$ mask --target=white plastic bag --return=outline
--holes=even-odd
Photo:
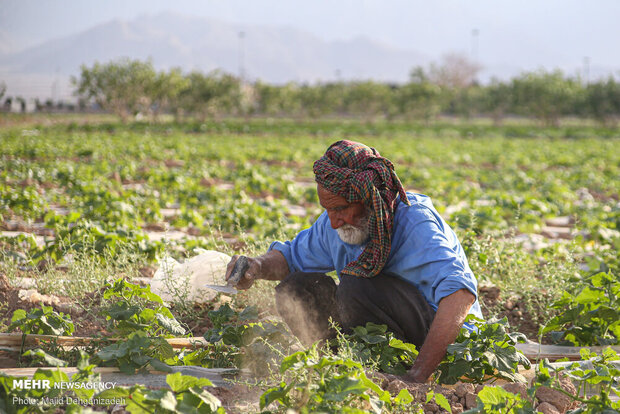
[[[217,292],[204,287],[205,284],[225,285],[225,274],[227,265],[230,261],[231,257],[223,253],[211,250],[195,249],[199,254],[181,263],[167,256],[159,261],[159,267],[151,280],[151,291],[157,294],[167,301],[205,303],[214,298]]]

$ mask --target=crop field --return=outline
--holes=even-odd
[[[0,413],[47,412],[287,412],[463,412],[537,412],[545,402],[561,413],[580,407],[589,413],[620,408],[618,401],[619,359],[613,347],[620,343],[620,277],[618,255],[620,244],[620,130],[577,125],[549,129],[525,123],[495,127],[480,122],[435,124],[367,123],[351,120],[299,121],[262,119],[176,124],[175,123],[15,124],[0,131]],[[401,342],[379,325],[361,327],[352,335],[339,335],[336,345],[303,347],[280,320],[273,301],[274,282],[263,281],[231,298],[221,294],[194,304],[187,289],[179,289],[166,302],[150,290],[149,281],[166,257],[184,262],[203,249],[248,256],[263,254],[273,240],[288,240],[312,224],[321,212],[311,166],[330,144],[341,139],[357,140],[375,148],[392,161],[406,190],[426,194],[460,238],[478,282],[485,321],[478,321],[478,332],[460,334],[430,384],[406,385],[389,375],[404,373],[418,354],[413,345]],[[101,367],[116,368],[121,374],[167,373],[165,387],[138,385],[102,390],[14,389],[15,368],[38,367],[33,378],[53,381],[97,381]],[[529,384],[518,385],[530,363],[515,347],[525,340],[548,344],[594,347],[598,352],[582,351],[581,358],[590,364],[555,366],[543,361],[533,362]],[[230,374],[223,385],[170,367],[200,367]],[[568,397],[565,403],[544,400],[543,389]],[[191,346],[177,348],[169,338],[184,338]],[[89,339],[79,345],[67,346],[68,337]],[[76,367],[73,379],[56,366]],[[29,335],[48,335],[30,347]],[[90,401],[85,406],[68,397]],[[115,406],[100,401],[118,399]],[[19,338],[10,344],[1,338]]]

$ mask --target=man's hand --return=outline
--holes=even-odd
[[[261,263],[257,258],[247,257],[249,266],[245,273],[239,281],[235,287],[236,288],[241,290],[245,290],[250,288],[253,284],[254,280],[258,278],[257,276],[261,274]],[[225,279],[228,281],[230,277],[233,270],[235,264],[240,256],[235,254],[227,266]]]
[[[413,366],[407,373],[399,378],[403,381],[408,382],[426,382],[439,364],[445,355],[447,347],[455,340],[472,305],[475,301],[475,296],[467,290],[461,289],[445,297],[441,300],[425,341]]]
[[[257,279],[276,280],[282,280],[288,275],[289,271],[288,265],[282,253],[276,250],[272,250],[263,255],[254,258],[248,257],[249,267],[235,288],[242,290],[249,289]],[[228,281],[235,264],[239,257],[238,255],[234,255],[227,266],[225,279]]]

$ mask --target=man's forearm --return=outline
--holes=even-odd
[[[283,280],[289,273],[289,266],[283,254],[279,251],[275,250],[271,250],[263,255],[255,257],[259,264],[259,271],[255,278],[269,280]]]
[[[417,382],[425,382],[435,370],[445,355],[447,347],[455,340],[459,333],[465,318],[475,300],[474,295],[469,291],[462,289],[442,299],[438,306],[436,314],[428,333],[425,341],[413,366],[406,376],[410,380]]]

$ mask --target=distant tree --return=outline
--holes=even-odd
[[[439,64],[434,63],[430,65],[429,74],[430,81],[442,87],[458,89],[468,87],[476,83],[477,77],[482,67],[478,64],[470,60],[466,56],[456,53],[451,53],[443,56]]]
[[[256,99],[256,112],[263,115],[276,116],[288,115],[289,116],[296,116],[301,114],[301,105],[299,87],[292,82],[282,86],[272,85],[257,81],[254,86]]]
[[[392,90],[389,85],[370,81],[354,82],[349,84],[344,97],[344,105],[348,113],[352,115],[360,116],[371,123],[379,115],[387,116],[392,113]]]
[[[512,89],[510,84],[504,83],[494,78],[489,85],[484,88],[482,100],[481,112],[489,114],[493,120],[495,125],[500,125],[505,115],[511,108],[513,102]]]
[[[0,85],[0,100],[4,97],[7,88],[5,83],[3,82],[1,82]]]
[[[239,79],[232,75],[217,70],[205,75],[196,71],[190,73],[187,77],[188,82],[187,87],[179,94],[179,105],[184,111],[196,115],[200,121],[204,121],[208,117],[217,117],[227,114],[233,114],[239,111],[241,100],[241,88]]]
[[[124,58],[104,64],[97,62],[90,68],[84,65],[81,66],[81,73],[79,79],[72,78],[72,82],[77,88],[77,92],[80,97],[94,100],[104,109],[112,112],[121,117],[124,123],[130,115],[134,115],[141,110],[149,110],[152,102],[149,92],[152,88],[156,74],[151,63]]]
[[[309,116],[315,118],[329,114],[334,114],[342,111],[343,103],[343,99],[345,88],[343,83],[329,83],[327,84],[320,84],[312,86],[308,85],[301,86],[298,91],[298,95],[303,115]]]
[[[3,110],[8,112],[11,111],[13,100],[14,99],[10,96],[8,96],[5,100],[3,104]]]
[[[422,67],[415,67],[410,74],[410,81],[396,90],[394,94],[394,102],[398,113],[406,119],[421,119],[428,123],[439,114],[441,107],[440,103],[441,93],[441,88],[437,85],[430,82],[429,78]]]
[[[612,76],[606,80],[588,84],[585,90],[584,97],[584,107],[587,115],[591,116],[605,126],[615,127],[620,119],[620,83],[616,81]]]
[[[539,119],[547,125],[555,126],[559,124],[560,116],[575,113],[575,99],[582,88],[581,84],[573,79],[565,78],[560,70],[552,72],[539,71],[524,74],[512,80],[512,92],[514,108],[517,113]]]
[[[455,115],[460,116],[466,119],[470,119],[473,116],[482,112],[482,110],[484,99],[484,88],[475,84],[469,86],[457,89],[452,89],[449,98],[449,112]]]
[[[189,79],[183,76],[180,68],[174,68],[167,72],[163,71],[157,73],[150,84],[147,93],[151,101],[151,108],[154,119],[157,120],[160,114],[165,111],[172,108],[178,108],[179,104],[179,98],[182,92],[187,89],[190,84]]]
[[[25,113],[27,108],[26,100],[23,97],[19,96],[15,98],[15,101],[19,104],[20,108],[20,112]]]

